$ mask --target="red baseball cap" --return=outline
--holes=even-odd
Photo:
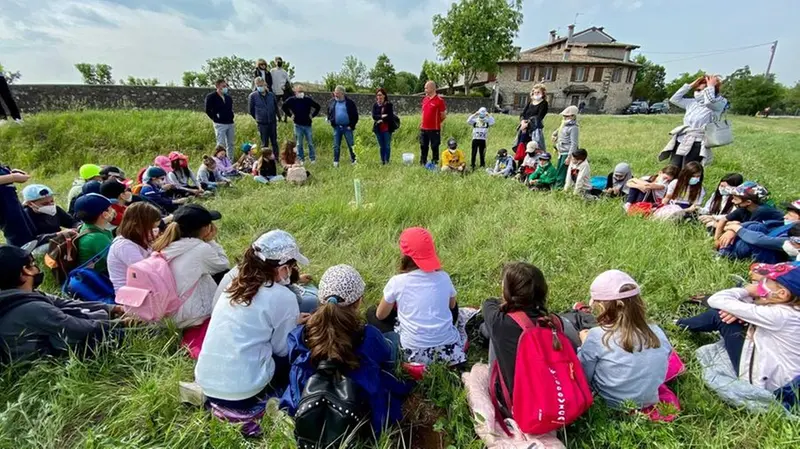
[[[402,254],[410,257],[420,269],[426,272],[431,272],[441,269],[441,264],[436,252],[433,238],[429,231],[420,227],[412,227],[404,230],[400,236],[399,243]]]

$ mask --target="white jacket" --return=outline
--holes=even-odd
[[[739,369],[739,378],[744,381],[773,392],[787,384],[800,374],[800,311],[786,305],[756,305],[744,288],[733,288],[716,293],[708,299],[709,306],[729,313],[746,322],[751,324],[746,337],[742,351]]]
[[[222,247],[216,242],[205,242],[196,238],[184,238],[174,242],[162,251],[168,261],[177,285],[177,292],[184,300],[183,304],[173,317],[178,327],[183,328],[194,326],[200,324],[211,315],[214,306],[213,301],[217,285],[211,276],[229,269],[229,261]]]
[[[578,164],[573,161],[568,168],[568,170],[565,185],[565,191],[568,191],[573,188],[576,194],[583,194],[587,193],[592,189],[590,167],[587,159]],[[573,182],[570,172],[574,169],[578,169],[578,174],[576,180]]]

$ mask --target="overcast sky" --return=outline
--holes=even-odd
[[[371,67],[380,53],[387,53],[398,70],[405,70],[418,74],[423,60],[436,58],[431,31],[431,16],[447,11],[450,0],[41,0],[0,0],[0,62],[9,70],[22,72],[24,83],[78,83],[82,81],[73,64],[80,62],[111,64],[115,78],[154,77],[165,83],[172,80],[179,84],[185,70],[199,70],[207,58],[234,54],[249,58],[282,56],[297,66],[297,80],[319,81],[325,73],[338,70],[344,57],[352,53]],[[524,22],[516,44],[526,49],[546,42],[550,28],[564,34],[578,12],[577,29],[601,25],[620,42],[640,45],[642,53],[667,67],[668,80],[682,72],[706,71],[727,74],[746,64],[757,74],[766,70],[770,46],[708,55],[714,51],[744,47],[779,40],[773,71],[781,82],[793,84],[800,79],[800,0],[692,0],[524,0]]]

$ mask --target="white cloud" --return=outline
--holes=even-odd
[[[429,29],[432,14],[445,11],[449,3],[445,0],[424,3],[405,14],[388,8],[374,0],[296,0],[291,3],[274,2],[279,6],[271,7],[269,2],[250,0],[232,0],[231,17],[214,20],[204,20],[177,10],[153,11],[126,7],[103,0],[32,0],[23,4],[27,11],[19,17],[0,20],[0,49],[5,67],[22,72],[24,83],[45,82],[49,83],[80,82],[79,75],[73,66],[76,62],[109,63],[116,79],[130,76],[155,77],[164,82],[171,80],[179,82],[183,70],[199,70],[206,58],[234,54],[250,58],[274,56],[280,54],[296,66],[298,79],[311,80],[320,79],[323,74],[337,69],[346,55],[354,54],[371,66],[378,54],[386,52],[399,69],[417,71],[423,59],[436,57]],[[222,4],[220,0],[212,0],[216,6]]]

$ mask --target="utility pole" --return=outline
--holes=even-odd
[[[766,76],[770,75],[772,65],[778,42],[777,40],[773,42],[773,43],[770,50],[770,56],[769,61],[766,72]]]
[[[577,26],[578,19],[580,15],[586,15],[583,13],[576,13],[575,16],[573,23],[573,25],[575,25]]]

